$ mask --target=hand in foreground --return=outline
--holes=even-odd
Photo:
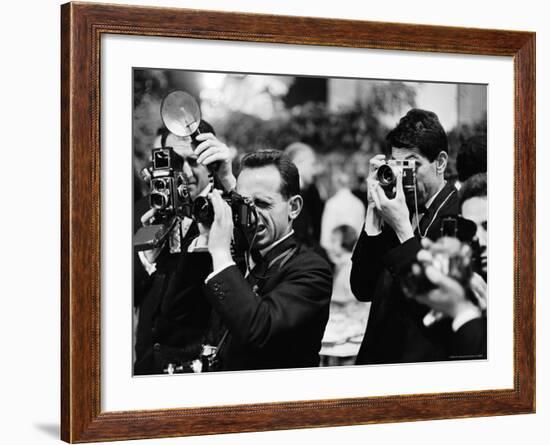
[[[414,236],[412,226],[409,220],[409,210],[406,203],[402,182],[402,172],[399,172],[396,183],[396,197],[390,200],[386,195],[383,189],[377,181],[369,181],[369,189],[376,209],[385,222],[390,225],[396,234],[401,244]]]
[[[231,207],[222,199],[220,191],[215,189],[210,195],[211,202],[214,210],[214,219],[209,231],[208,238],[208,249],[212,257],[214,270],[218,267],[215,266],[232,260],[230,249],[233,235],[233,221]]]
[[[161,252],[164,244],[160,246],[149,250],[144,250],[143,253],[146,259],[150,264],[154,264]],[[147,226],[153,224],[155,215],[157,211],[155,208],[151,208],[141,216],[140,220],[143,226]]]
[[[211,133],[202,133],[196,136],[196,140],[200,142],[194,152],[198,157],[197,162],[206,166],[215,166],[214,171],[226,191],[232,190],[236,184],[236,180],[232,173],[231,158],[231,154],[229,148]]]
[[[378,183],[377,176],[377,172],[379,167],[385,163],[385,155],[376,155],[370,159],[369,164],[369,171],[367,179],[367,199],[368,205],[374,205],[375,202],[373,198],[373,193],[372,191]]]
[[[432,252],[439,252],[446,247],[440,243],[434,244],[427,240],[423,240],[423,246],[430,250],[422,250],[418,253],[417,258],[424,266],[425,274],[427,278],[436,288],[421,295],[415,295],[414,298],[419,302],[454,319],[466,311],[476,311],[481,313],[480,309],[467,299],[464,287],[456,280],[446,275],[437,268],[433,266],[433,259]]]
[[[483,310],[487,309],[487,284],[481,275],[475,272],[474,272],[470,281],[470,287],[477,301],[479,307]]]

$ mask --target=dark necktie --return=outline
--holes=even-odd
[[[266,269],[267,262],[263,258],[258,250],[253,249],[250,255],[254,265],[251,269],[246,277],[247,282],[251,285],[253,291],[256,292],[258,291],[258,283],[265,273]]]

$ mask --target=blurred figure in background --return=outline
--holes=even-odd
[[[358,352],[366,326],[370,304],[357,301],[351,291],[350,278],[352,264],[351,259],[353,249],[358,237],[358,231],[349,225],[340,225],[332,229],[326,249],[329,258],[334,265],[332,294],[331,298],[329,319],[323,339],[323,347],[321,351],[323,366],[342,365],[353,365]]]
[[[459,202],[462,216],[472,221],[476,224],[476,233],[475,237],[479,245],[481,267],[480,272],[486,282],[487,274],[487,222],[488,218],[487,205],[487,177],[486,173],[479,173],[469,178],[463,185],[459,194]]]
[[[368,202],[368,186],[367,179],[369,172],[369,164],[372,154],[368,154],[364,152],[358,151],[351,156],[350,161],[353,165],[354,170],[352,178],[354,179],[351,191],[362,202],[366,209]]]
[[[487,135],[477,135],[469,138],[462,144],[457,153],[456,166],[458,176],[458,180],[456,184],[457,189],[460,189],[461,185],[469,178],[478,173],[487,173]]]
[[[319,191],[314,181],[317,170],[317,161],[315,153],[310,146],[300,142],[295,142],[286,147],[284,152],[296,166],[298,168],[300,179],[300,193],[303,199],[303,207],[299,216],[294,222],[294,228],[297,238],[304,244],[318,251],[320,241],[321,231],[321,220],[323,212],[324,204],[320,196]]]
[[[350,178],[345,172],[337,172],[333,174],[332,179],[336,192],[332,197],[327,200],[322,217],[321,230],[321,245],[324,249],[329,250],[334,229],[340,226],[348,226],[352,228],[356,234],[360,233],[364,221],[366,209],[363,203],[350,191]]]
[[[342,304],[351,301],[355,301],[350,285],[351,257],[353,249],[358,237],[358,232],[352,227],[348,225],[339,225],[331,231],[329,242],[326,248],[329,258],[335,266],[333,277],[333,290],[331,302]]]

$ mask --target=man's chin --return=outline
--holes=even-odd
[[[271,244],[269,237],[266,234],[265,230],[256,234],[253,233],[251,236],[252,243],[252,247],[259,250],[263,249],[267,247]]]
[[[193,183],[194,184],[188,184],[187,187],[188,192],[191,199],[194,200],[198,195],[198,189],[197,185]]]

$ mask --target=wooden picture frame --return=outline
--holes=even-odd
[[[331,426],[463,417],[532,413],[535,409],[535,34],[528,32],[460,28],[313,18],[82,3],[69,3],[61,6],[61,85],[62,202],[61,287],[62,368],[61,385],[61,438],[69,443]],[[515,105],[514,253],[514,389],[342,399],[126,412],[102,412],[100,401],[100,180],[100,39],[103,34],[117,34],[258,42],[503,56],[513,56]]]

